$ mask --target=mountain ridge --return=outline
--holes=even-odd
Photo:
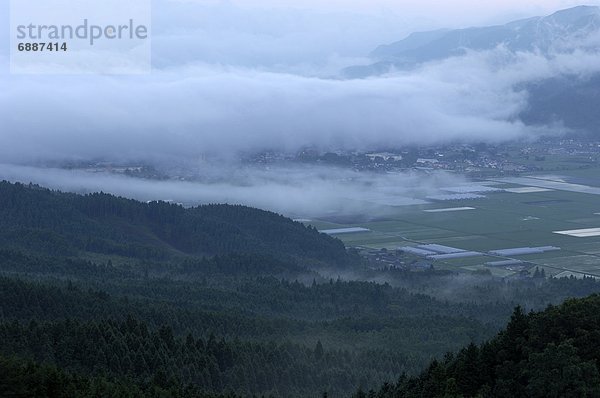
[[[144,203],[103,193],[84,195],[47,190],[34,185],[13,184],[5,181],[0,183],[0,244],[4,248],[12,248],[31,254],[73,256],[90,255],[119,256],[137,261],[156,260],[165,261],[187,259],[200,259],[213,256],[252,255],[261,258],[266,256],[294,265],[311,268],[311,266],[345,266],[350,259],[342,242],[275,213],[242,206],[221,204],[206,205],[190,208],[163,202]]]
[[[348,78],[362,78],[384,74],[396,69],[404,70],[412,68],[420,64],[466,54],[469,51],[480,51],[491,50],[501,45],[514,52],[525,51],[547,54],[572,50],[584,44],[578,42],[600,30],[600,7],[583,5],[558,11],[548,16],[526,18],[499,25],[415,32],[403,39],[389,44],[381,45],[371,52],[370,57],[374,62],[370,65],[349,67],[342,71],[342,76]]]

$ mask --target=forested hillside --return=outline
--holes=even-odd
[[[443,360],[433,361],[422,375],[416,378],[402,377],[396,385],[387,384],[375,395],[382,398],[391,397],[493,397],[600,397],[600,296],[594,295],[587,298],[570,300],[559,306],[550,306],[546,311],[526,315],[520,307],[515,310],[507,327],[494,338],[480,346],[472,344],[455,354],[447,354]],[[355,397],[366,397],[365,393],[361,391]]]
[[[533,278],[505,280],[482,275],[467,279],[461,274],[433,270],[417,273],[392,269],[372,270],[346,251],[339,241],[273,213],[238,206],[216,205],[188,209],[167,203],[141,203],[104,194],[82,196],[51,191],[35,186],[0,183],[0,396],[37,397],[191,397],[240,396],[315,397],[326,393],[332,397],[350,397],[359,387],[366,391],[397,380],[403,373],[412,378],[445,353],[474,343],[470,349],[493,337],[506,324],[516,304],[528,309],[544,309],[548,304],[600,292],[600,283],[592,278],[545,279],[539,272]],[[407,378],[395,389],[399,391],[418,382]]]
[[[178,257],[226,255],[241,253],[271,256],[290,263],[299,263],[303,266],[324,266],[347,267],[357,260],[348,256],[341,242],[274,213],[241,206],[221,205],[209,205],[186,209],[181,206],[164,202],[143,203],[106,194],[98,193],[83,196],[52,191],[35,186],[0,182],[0,247],[10,247],[41,254],[78,256],[86,252],[140,259],[165,261]]]
[[[552,123],[563,123],[565,127],[581,133],[586,133],[593,137],[597,137],[600,118],[596,105],[600,94],[600,75],[595,74],[583,76],[570,75],[541,80],[522,86],[529,92],[529,104],[520,116],[525,123],[536,125]]]

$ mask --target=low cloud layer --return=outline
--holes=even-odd
[[[368,214],[372,217],[384,217],[392,207],[426,203],[423,198],[439,193],[439,188],[464,182],[462,178],[441,172],[428,175],[414,173],[388,174],[357,173],[349,170],[308,166],[279,167],[269,170],[252,168],[242,169],[219,170],[221,178],[211,182],[156,181],[135,179],[121,175],[0,164],[0,180],[32,183],[59,190],[83,193],[103,191],[144,201],[155,200],[171,201],[189,206],[210,203],[242,204],[276,211],[292,217],[325,217],[331,215],[349,215]]]
[[[514,139],[534,139],[541,134],[559,134],[565,131],[559,126],[525,126],[517,117],[528,105],[528,93],[520,88],[525,83],[566,73],[589,74],[600,71],[600,57],[592,52],[546,58],[535,54],[512,54],[501,48],[426,65],[416,70],[363,80],[339,80],[314,71],[336,70],[379,40],[388,41],[373,21],[390,21],[384,17],[365,17],[278,9],[267,17],[258,10],[219,3],[201,7],[194,3],[174,3],[159,1],[155,11],[159,14],[155,35],[155,70],[148,76],[27,76],[0,74],[0,119],[3,125],[0,137],[0,162],[25,164],[50,160],[85,159],[164,161],[194,161],[206,154],[235,157],[236,153],[269,149],[294,151],[308,145],[327,149],[368,149],[411,144],[435,144],[462,141],[498,142]],[[360,32],[373,31],[373,36],[342,46],[343,33],[335,35],[326,22],[342,20],[348,37],[357,38]],[[0,58],[5,67],[7,58]]]
[[[514,56],[500,50],[470,55],[427,66],[412,72],[365,80],[333,80],[234,68],[194,67],[159,70],[150,76],[132,77],[36,77],[2,76],[0,82],[5,89],[0,93],[0,117],[4,125],[0,141],[0,159],[5,162],[69,158],[147,159],[168,158],[195,158],[207,153],[273,149],[295,150],[307,145],[338,148],[369,148],[410,144],[433,144],[460,140],[495,142],[519,138],[532,138],[543,132],[552,132],[552,128],[538,129],[525,126],[516,117],[527,105],[527,92],[515,89],[521,83],[566,72],[587,73],[598,71],[598,55],[558,57],[552,60],[529,54]]]

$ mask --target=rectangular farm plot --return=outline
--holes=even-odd
[[[496,250],[490,251],[490,254],[504,257],[525,255],[532,254],[538,254],[553,251],[557,251],[562,250],[558,247],[550,246],[544,246],[542,247],[524,247],[505,249]]]
[[[476,208],[472,207],[454,207],[452,208],[432,209],[428,210],[424,210],[424,212],[431,213],[437,213],[452,212],[465,211],[472,210],[476,210]]]
[[[552,191],[551,189],[538,187],[518,187],[516,188],[505,188],[504,191],[512,193],[524,194],[527,193],[534,193],[547,192]]]
[[[569,251],[580,253],[594,255],[600,255],[600,237],[596,239],[589,239],[576,241],[577,243],[572,241],[569,245]]]
[[[579,238],[594,237],[600,236],[600,228],[589,228],[585,229],[570,230],[562,231],[554,231],[555,234],[565,235]]]
[[[600,188],[577,184],[568,183],[563,181],[556,181],[532,177],[512,177],[506,178],[497,179],[497,181],[529,187],[533,186],[535,187],[566,191],[596,195],[600,195]]]
[[[460,259],[470,257],[479,257],[483,256],[483,254],[478,252],[468,251],[464,251],[460,252],[444,254],[431,255],[427,257],[427,258],[435,260],[443,260]]]
[[[458,201],[462,200],[483,199],[487,196],[471,193],[453,193],[451,194],[443,194],[427,196],[427,200],[440,201]]]
[[[549,267],[553,267],[557,269],[561,269],[565,271],[569,271],[588,274],[594,276],[600,276],[600,268],[598,264],[598,256],[581,255],[575,256],[547,259],[541,264]]]
[[[371,230],[366,228],[358,227],[351,227],[349,228],[342,228],[332,229],[320,230],[319,232],[330,235],[347,234],[360,233],[367,232],[371,232]]]
[[[436,244],[428,244],[424,245],[420,245],[415,247],[399,247],[398,249],[418,256],[425,257],[432,260],[445,260],[460,259],[470,257],[480,257],[484,255],[480,252],[468,251],[463,249],[457,248]]]
[[[477,193],[498,192],[503,190],[500,188],[483,185],[473,184],[466,184],[468,185],[463,185],[451,187],[444,187],[440,188],[440,190],[453,193],[460,194]]]

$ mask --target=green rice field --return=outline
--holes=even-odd
[[[323,220],[313,220],[310,224],[321,230],[355,227],[369,228],[369,232],[335,235],[349,247],[379,248],[395,249],[399,247],[426,244],[438,244],[470,251],[482,252],[482,256],[439,261],[434,262],[435,267],[471,272],[488,268],[494,275],[506,276],[515,272],[507,268],[486,267],[484,263],[511,258],[525,261],[532,267],[544,268],[547,275],[554,275],[582,277],[586,275],[600,277],[600,236],[578,237],[557,234],[553,231],[600,228],[600,195],[554,189],[542,192],[516,193],[502,191],[484,193],[486,198],[443,201],[433,201],[425,205],[389,207],[384,215],[371,222],[364,222],[364,217],[356,217],[363,222],[350,223],[352,217],[344,217],[344,224]],[[490,250],[541,246],[554,246],[562,248],[557,251],[501,258],[487,255]],[[473,184],[492,183],[498,188],[525,188],[525,185],[507,182],[502,179],[480,180]],[[474,210],[431,212],[425,210],[459,208],[473,206]],[[572,175],[580,186],[583,173],[575,171]],[[571,177],[567,171],[559,173],[561,177]],[[588,172],[589,176],[600,175],[600,169],[596,173]]]

